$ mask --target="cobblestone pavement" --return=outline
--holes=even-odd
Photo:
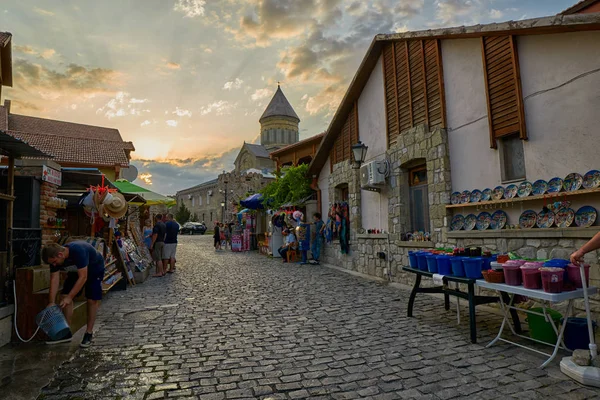
[[[541,356],[506,345],[483,348],[499,328],[499,317],[484,310],[478,310],[479,345],[469,343],[467,312],[463,312],[463,326],[457,326],[454,312],[444,312],[442,300],[424,295],[418,296],[415,307],[416,318],[406,318],[408,292],[323,267],[286,265],[257,254],[216,253],[211,247],[212,237],[181,237],[177,273],[163,278],[154,278],[127,291],[111,293],[101,307],[95,342],[91,348],[79,351],[70,361],[62,365],[40,397],[46,400],[63,399],[240,399],[244,398],[287,399],[317,398],[322,399],[443,399],[458,398],[481,399],[504,398],[532,399],[539,398],[568,399],[599,398],[600,392],[574,383],[561,374],[556,361],[548,370],[540,370]]]

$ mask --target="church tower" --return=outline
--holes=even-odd
[[[299,142],[299,124],[300,120],[278,84],[278,88],[259,121],[261,126],[261,145],[269,152]]]

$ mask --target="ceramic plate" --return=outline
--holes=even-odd
[[[462,204],[469,203],[470,199],[470,193],[468,190],[464,190],[461,195],[461,199],[460,203]]]
[[[569,208],[562,208],[555,213],[555,222],[557,227],[562,228],[570,227],[574,220],[575,213],[573,209]]]
[[[504,198],[508,199],[512,199],[513,198],[517,195],[518,189],[516,185],[512,184],[508,186],[507,186],[504,194]]]
[[[482,212],[477,216],[477,220],[476,224],[477,230],[484,230],[488,229],[491,223],[492,219],[491,215],[486,212]]]
[[[470,214],[466,216],[464,220],[464,229],[468,231],[473,230],[473,229],[476,225],[477,221],[477,217],[473,214]]]
[[[582,185],[583,181],[583,177],[580,174],[576,173],[571,173],[564,179],[563,183],[563,187],[565,191],[575,191],[580,189]]]
[[[526,197],[530,195],[532,193],[533,187],[531,183],[527,181],[524,181],[519,185],[517,193],[519,198],[520,197]]]
[[[492,199],[495,200],[500,200],[503,198],[505,191],[503,187],[502,186],[498,186],[493,190]]]
[[[534,227],[536,225],[537,215],[533,210],[527,210],[522,213],[519,219],[519,226],[523,229],[530,229]]]
[[[492,199],[492,195],[493,193],[491,189],[487,188],[482,191],[482,201],[489,201]]]
[[[546,211],[542,211],[538,214],[536,223],[539,228],[550,228],[554,223],[555,216],[554,212],[548,210]]]
[[[461,199],[461,193],[459,192],[453,192],[451,196],[451,204],[459,204]]]
[[[508,218],[507,213],[502,210],[497,210],[497,211],[493,213],[491,217],[492,219],[490,224],[490,228],[493,230],[497,230],[502,229],[504,228],[507,222]]]
[[[451,230],[456,231],[461,230],[464,226],[464,218],[462,215],[458,214],[454,216],[451,223]]]
[[[551,179],[548,183],[548,187],[547,192],[550,193],[554,193],[562,191],[563,183],[562,179],[561,179],[557,177]]]
[[[575,222],[578,227],[588,227],[594,224],[597,217],[597,212],[595,208],[590,206],[583,206],[576,212],[575,217]]]
[[[586,189],[591,189],[596,188],[600,186],[600,171],[596,170],[592,170],[588,172],[584,175],[583,182],[583,187]]]
[[[538,180],[536,181],[535,181],[532,187],[532,191],[533,195],[541,195],[545,194],[548,189],[548,184],[546,181],[542,180]]]
[[[470,197],[470,201],[471,203],[475,203],[479,202],[482,198],[482,193],[481,191],[476,189],[472,191]]]

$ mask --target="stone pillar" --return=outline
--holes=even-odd
[[[43,246],[56,241],[55,235],[56,229],[48,226],[48,219],[57,217],[57,208],[50,205],[50,198],[57,197],[58,191],[58,186],[42,180],[40,187],[40,226],[42,229],[42,244]]]

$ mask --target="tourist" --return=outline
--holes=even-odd
[[[294,234],[289,230],[285,228],[282,232],[285,237],[285,239],[284,243],[278,250],[278,251],[281,256],[284,263],[287,262],[287,255],[288,251],[296,249],[295,248],[296,238]]]
[[[162,221],[163,217],[162,214],[157,214],[155,218],[155,224],[153,230],[152,237],[151,250],[153,259],[156,265],[156,272],[153,276],[157,277],[161,277],[165,275],[165,270],[163,265],[163,261],[164,241],[166,234],[166,225]]]
[[[143,239],[145,244],[148,249],[149,250],[150,250],[152,243],[152,228],[151,221],[150,219],[146,219],[143,234]]]
[[[223,224],[223,229],[225,240],[225,248],[226,250],[228,243],[230,246],[231,242],[231,232],[229,224]]]
[[[215,251],[217,251],[219,250],[221,246],[220,235],[220,226],[219,222],[215,222],[214,231],[214,236],[213,234]]]
[[[320,257],[321,249],[323,244],[323,240],[325,225],[322,219],[321,214],[317,212],[313,214],[314,234],[313,241],[311,247],[311,251],[313,259],[313,263],[316,265],[320,264]]]
[[[84,288],[87,301],[87,328],[80,346],[85,348],[91,346],[94,325],[99,304],[102,299],[102,283],[105,272],[105,267],[103,255],[87,242],[81,241],[75,241],[62,246],[56,243],[48,244],[42,251],[42,258],[44,262],[50,265],[49,307],[55,305],[60,283],[60,270],[68,271],[67,278],[63,285],[59,304],[62,309],[68,324],[70,325],[73,313],[73,300],[78,297]],[[56,343],[70,341],[73,336],[69,333],[70,337],[49,343]]]
[[[595,250],[600,249],[600,231],[596,235],[586,243],[579,249],[572,254],[571,253],[570,260],[574,265],[579,265],[580,262],[583,262],[584,255],[590,252]]]
[[[171,273],[175,272],[175,261],[177,245],[177,237],[179,230],[179,225],[174,220],[173,214],[167,214],[167,223],[165,224],[166,232],[164,244],[163,259],[164,268],[167,273]],[[167,269],[167,265],[170,267]]]

